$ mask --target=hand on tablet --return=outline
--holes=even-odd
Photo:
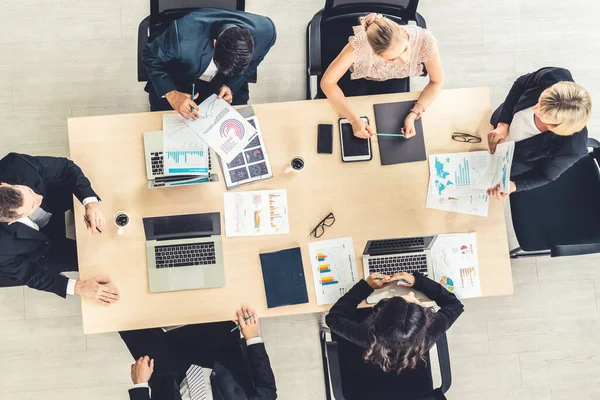
[[[409,115],[405,118],[403,127],[402,132],[404,135],[405,139],[408,139],[416,135],[416,130],[414,124],[415,118],[416,118],[414,113],[409,113]]]
[[[373,134],[372,128],[361,118],[357,118],[352,124],[352,128],[355,136],[359,138],[366,139],[370,138]]]

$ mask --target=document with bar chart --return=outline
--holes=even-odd
[[[279,234],[285,234],[289,233],[289,224],[287,198],[286,190],[265,190],[261,191],[252,191],[224,193],[224,209],[226,237],[268,235]]]
[[[311,242],[309,244],[309,250],[316,296],[318,305],[333,304],[351,288],[359,280],[352,237],[344,238]]]
[[[461,299],[481,296],[481,285],[479,273],[476,233],[455,234],[446,234],[438,235],[431,250],[432,254],[433,278],[445,288]]]
[[[163,114],[163,162],[165,175],[208,175],[208,147],[204,141],[191,129],[187,125],[184,118],[178,114]]]

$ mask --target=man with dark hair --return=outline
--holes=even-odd
[[[194,119],[198,117],[197,104],[216,92],[220,98],[234,105],[247,104],[249,98],[248,81],[256,72],[258,66],[275,42],[276,38],[275,26],[269,18],[241,11],[207,8],[203,8],[192,12],[173,22],[167,30],[148,44],[143,53],[143,60],[150,78],[145,88],[148,93],[152,112],[174,109],[187,119]],[[193,100],[191,93],[194,84],[196,93]]]
[[[76,246],[75,242],[66,238],[65,221],[65,212],[73,207],[73,194],[81,201],[85,208],[85,217],[89,233],[98,234],[105,228],[105,218],[99,206],[99,199],[88,180],[78,166],[66,158],[48,157],[35,157],[22,154],[11,153],[0,160],[0,279],[5,279],[37,289],[52,292],[62,297],[75,294],[96,300],[107,306],[119,300],[118,292],[107,277],[94,278],[83,280],[68,279],[60,273],[78,270]]]

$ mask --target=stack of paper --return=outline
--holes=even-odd
[[[227,237],[238,236],[251,236],[277,234],[285,234],[289,233],[289,226],[286,190],[265,190],[263,191],[252,191],[228,193],[224,193],[224,210],[226,234]]]
[[[488,216],[489,201],[486,190],[499,184],[502,191],[508,192],[510,187],[510,172],[514,149],[514,142],[507,142],[498,145],[495,153],[491,154],[486,151],[430,155],[429,159],[430,169],[430,177],[426,207],[430,208],[482,216]]]
[[[450,234],[438,235],[432,249],[432,260],[434,279],[449,291],[454,293],[457,297],[462,299],[481,296],[481,285],[479,273],[476,237],[476,233],[467,233],[465,234]]]
[[[163,114],[163,139],[164,175],[208,175],[209,170],[208,151],[208,147],[204,141],[192,130],[188,126],[182,116],[178,114]]]

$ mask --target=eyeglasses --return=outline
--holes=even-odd
[[[483,140],[480,137],[472,135],[465,133],[458,132],[454,132],[452,135],[452,139],[458,142],[471,143],[479,143]]]
[[[335,221],[335,217],[333,213],[329,213],[311,232],[310,235],[316,238],[320,238],[324,233],[325,229],[325,227],[329,227],[333,225]]]

